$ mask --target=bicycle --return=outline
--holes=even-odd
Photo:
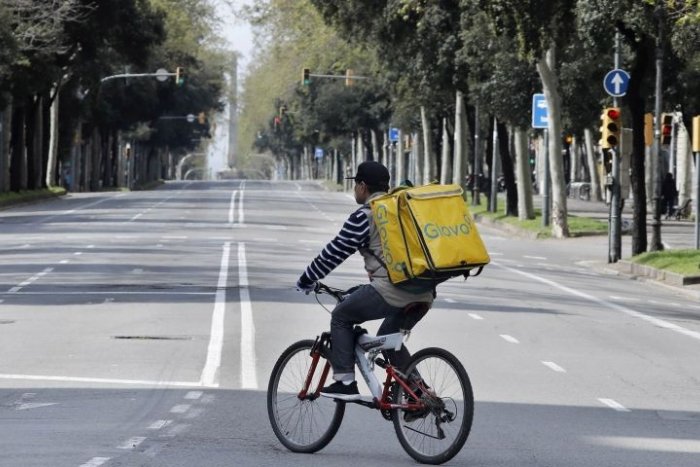
[[[330,332],[324,332],[314,340],[304,340],[294,343],[283,352],[274,366],[268,385],[267,400],[268,416],[274,432],[282,444],[292,452],[305,453],[317,452],[330,443],[340,427],[345,411],[346,404],[352,403],[379,410],[386,420],[392,421],[399,441],[404,450],[419,463],[440,464],[452,459],[462,448],[470,432],[473,418],[473,392],[467,372],[457,358],[446,350],[434,347],[422,349],[414,354],[403,371],[392,366],[382,355],[383,350],[400,349],[409,331],[372,337],[361,326],[355,326],[356,343],[355,352],[356,364],[372,395],[353,401],[343,401],[322,396],[320,392],[325,385],[330,372]],[[315,292],[316,298],[323,293],[330,295],[340,302],[355,289],[341,290],[318,283]],[[385,370],[386,377],[382,385],[374,373],[375,365]]]

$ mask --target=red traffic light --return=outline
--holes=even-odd
[[[620,116],[620,111],[614,108],[612,108],[607,111],[607,113],[608,117],[614,120],[617,120]]]
[[[665,136],[670,136],[672,131],[672,129],[671,125],[663,125],[662,128],[662,135]]]

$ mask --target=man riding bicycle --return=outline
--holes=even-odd
[[[371,283],[361,285],[334,308],[331,319],[331,339],[332,343],[331,362],[335,382],[321,390],[322,395],[348,401],[360,399],[354,372],[354,352],[355,338],[353,326],[369,320],[384,319],[376,334],[381,335],[398,332],[402,329],[409,330],[422,318],[430,307],[435,295],[434,290],[409,290],[395,286],[389,280],[382,253],[379,234],[371,214],[369,201],[385,194],[389,188],[390,176],[386,166],[374,161],[365,161],[358,166],[356,175],[347,179],[355,179],[354,194],[356,202],[362,206],[350,215],[337,235],[308,266],[297,282],[297,288],[306,293],[313,291],[317,281],[321,280],[350,256],[358,250],[362,256]],[[403,345],[400,350],[389,354],[390,363],[402,369],[411,357],[408,351]],[[414,307],[410,316],[406,312],[406,306],[416,303],[423,305]]]

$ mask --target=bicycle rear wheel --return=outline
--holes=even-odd
[[[268,415],[273,431],[282,444],[293,452],[312,453],[321,449],[329,443],[338,431],[345,411],[345,404],[328,398],[315,395],[316,389],[325,383],[322,377],[327,360],[320,356],[309,386],[307,396],[299,397],[314,361],[310,353],[315,341],[305,340],[293,344],[283,352],[274,366],[269,382],[267,396]]]
[[[402,446],[409,455],[419,462],[429,464],[441,464],[451,459],[461,450],[467,439],[472,425],[474,405],[472,388],[466,370],[455,356],[446,350],[438,348],[427,348],[416,353],[411,359],[406,370],[405,375],[419,375],[423,382],[416,385],[425,389],[420,397],[425,406],[425,410],[411,411],[400,409],[394,409],[392,415],[395,431]],[[396,403],[405,403],[410,400],[404,389],[397,383],[395,394]]]

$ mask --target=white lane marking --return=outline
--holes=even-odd
[[[165,246],[162,244],[158,244],[157,243],[156,248],[162,248]]]
[[[241,183],[240,189],[240,193],[238,209],[238,223],[242,225],[245,224],[244,219],[244,196],[245,180]]]
[[[25,249],[23,248],[28,248],[32,245],[28,244],[25,244],[19,247],[20,248]]]
[[[62,376],[44,375],[8,374],[0,374],[0,380],[4,379],[11,380],[44,381],[73,382],[90,383],[116,384],[123,385],[140,385],[160,387],[197,387],[202,386],[201,382],[158,381],[138,380],[121,379],[99,378]]]
[[[172,235],[165,235],[160,238],[164,239],[168,239],[181,240],[188,239],[188,236],[178,235],[180,236]]]
[[[94,457],[87,462],[81,465],[80,467],[98,467],[104,464],[110,460],[112,458],[106,457]]]
[[[39,296],[44,295],[88,295],[92,296],[107,295],[208,295],[208,296],[216,294],[213,292],[190,292],[174,290],[170,291],[111,291],[107,292],[103,291],[78,291],[74,292],[68,291],[34,292],[21,292],[20,295],[35,295]]]
[[[663,452],[669,453],[700,454],[700,440],[694,439],[659,438],[639,437],[609,436],[592,436],[586,438],[593,444],[610,447],[617,449],[642,451],[646,451],[658,453]]]
[[[228,273],[231,242],[226,242],[223,246],[219,276],[215,298],[214,310],[212,316],[210,338],[205,365],[202,372],[201,379],[201,383],[205,386],[218,387],[218,373],[221,362],[221,357],[223,346],[223,333],[226,304],[226,289],[228,281]]]
[[[230,203],[228,217],[228,223],[232,225],[235,221],[235,202],[236,196],[238,192],[239,191],[235,190],[232,193]]]
[[[135,448],[148,438],[144,437],[133,437],[116,447],[119,449],[126,450],[130,450]]]
[[[605,405],[619,412],[629,412],[631,411],[623,406],[623,405],[612,399],[604,398],[598,398],[598,402],[599,401]]]
[[[29,410],[37,408],[41,408],[56,405],[58,405],[58,403],[20,403],[16,408],[17,411],[24,410]]]
[[[172,424],[172,420],[158,420],[147,427],[150,430],[159,430],[163,428]]]
[[[60,263],[61,264],[68,264],[70,260],[64,259],[65,260],[61,260]]]
[[[497,252],[488,252],[489,256],[503,256],[503,253]]]
[[[183,418],[186,419],[193,419],[198,417],[202,415],[205,411],[205,409],[201,407],[194,407],[185,414],[184,414]]]
[[[55,269],[51,267],[45,269],[39,273],[37,274],[40,278],[41,277],[52,272]]]
[[[556,372],[562,373],[566,373],[566,370],[560,366],[553,362],[549,361],[542,361],[541,363]]]
[[[473,313],[469,313],[468,315],[473,319],[476,320],[483,320],[483,317],[477,314]]]
[[[639,300],[638,298],[630,297],[624,297],[612,295],[608,297],[612,300],[619,301],[623,301],[638,302]]]
[[[189,391],[184,397],[184,399],[191,400],[196,400],[200,398],[203,394],[203,392],[201,391]]]
[[[546,257],[538,256],[523,255],[523,258],[537,260],[547,260],[547,258]]]
[[[668,304],[671,306],[676,307],[681,307],[680,303],[672,302]]]
[[[549,285],[570,294],[593,302],[648,322],[659,327],[666,329],[700,340],[700,332],[694,331],[658,318],[653,317],[622,306],[571,288],[562,285],[554,281],[533,274],[508,267],[498,263],[490,263],[512,272]]]
[[[18,284],[18,286],[23,287],[24,287],[31,284],[33,282],[39,278],[36,276],[33,277],[25,281]]]
[[[188,424],[177,424],[172,426],[169,430],[167,430],[166,436],[171,437],[173,437],[182,433],[188,429],[190,425]]]
[[[128,221],[131,222],[137,220],[139,218],[143,215],[143,213],[139,213],[135,215]]]
[[[188,411],[191,407],[191,405],[189,404],[178,404],[171,408],[170,413],[179,414],[183,414]]]
[[[453,303],[457,303],[457,301],[453,299],[449,298],[445,298],[444,300],[448,303],[455,304]]]
[[[288,230],[287,226],[277,225],[269,225],[264,227],[267,229],[270,230]]]
[[[241,387],[244,389],[258,389],[256,369],[255,340],[255,329],[252,310],[252,306],[248,286],[247,264],[246,259],[245,243],[238,243],[239,282],[241,317]]]
[[[95,247],[94,245],[89,245],[85,248],[92,249],[96,248]]]
[[[517,339],[509,335],[506,334],[502,334],[499,336],[508,342],[515,344],[518,344],[519,342]]]
[[[21,290],[22,288],[23,287],[18,287],[16,286],[8,290],[8,293],[15,293]]]
[[[74,254],[75,256],[79,256],[82,255],[82,252],[75,252]]]
[[[139,268],[136,268],[132,270],[132,273],[135,274],[139,274],[143,273],[143,269]]]

